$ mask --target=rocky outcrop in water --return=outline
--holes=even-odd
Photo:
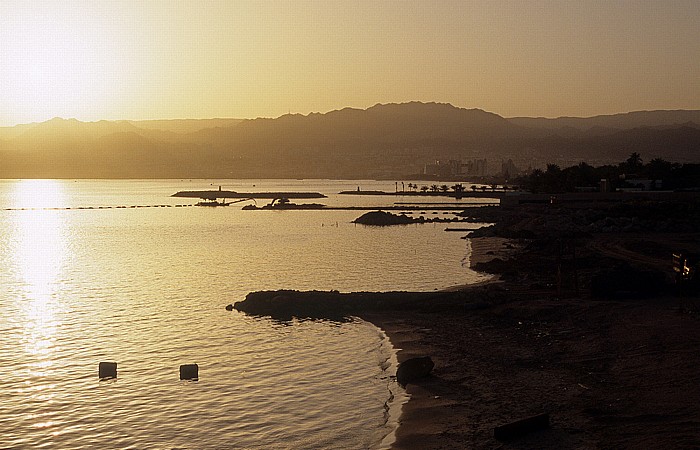
[[[372,211],[362,215],[353,222],[355,223],[365,225],[378,226],[401,225],[424,222],[423,218],[416,219],[405,215],[398,215],[382,211]]]
[[[435,310],[456,309],[462,311],[486,308],[498,293],[494,288],[476,287],[466,291],[442,292],[364,292],[342,293],[335,291],[298,291],[290,290],[250,292],[245,299],[226,307],[252,315],[268,316],[278,320],[290,320],[295,317],[302,319],[326,319],[342,321],[354,316],[360,316],[364,313],[395,310],[417,310],[429,312]]]

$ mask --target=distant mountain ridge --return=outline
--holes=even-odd
[[[690,123],[700,124],[700,110],[656,110],[654,111],[637,111],[608,115],[601,115],[583,118],[575,117],[544,118],[518,117],[508,118],[510,122],[521,126],[554,130],[568,127],[583,130],[599,127],[605,129],[629,129],[643,127],[654,127],[680,125]]]
[[[437,159],[488,159],[494,168],[504,159],[513,159],[519,167],[540,166],[547,162],[587,161],[600,164],[618,162],[635,150],[648,160],[659,157],[673,161],[700,161],[700,110],[644,111],[585,118],[508,118],[478,109],[466,109],[443,103],[410,102],[398,104],[378,104],[366,109],[346,108],[325,113],[289,114],[275,118],[80,122],[74,119],[54,119],[41,123],[0,128],[0,177],[113,178],[210,178],[219,177],[392,178],[421,173],[424,165]]]

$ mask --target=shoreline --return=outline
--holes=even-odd
[[[287,317],[330,318],[357,317],[379,327],[389,338],[400,362],[412,357],[430,356],[435,365],[430,375],[406,385],[410,400],[402,405],[392,449],[473,448],[488,449],[635,448],[700,448],[700,354],[700,298],[672,284],[671,251],[700,252],[697,213],[663,204],[657,206],[645,203],[644,207],[609,205],[600,208],[538,205],[512,210],[482,209],[478,222],[496,222],[495,226],[472,233],[470,267],[497,276],[500,281],[427,293],[405,292],[357,293],[284,291],[253,293],[232,307],[253,314]],[[506,441],[495,438],[495,428],[546,413],[549,426]],[[630,219],[630,211],[644,213],[643,219]]]
[[[387,388],[390,396],[385,403],[386,413],[386,419],[385,426],[389,427],[391,430],[379,443],[377,448],[382,449],[388,449],[392,447],[396,441],[397,432],[400,425],[402,407],[410,400],[410,396],[396,383],[391,380],[387,384]],[[389,347],[390,357],[388,361],[389,366],[384,372],[395,374],[398,367],[398,352],[391,339],[383,329],[369,321],[364,321],[374,326],[382,337],[382,341],[386,341]],[[391,378],[395,375],[388,375]]]
[[[432,414],[446,404],[430,388],[412,383],[402,388],[405,396],[400,406],[395,429],[380,444],[380,449],[426,448],[421,436],[425,434],[430,435],[442,430],[436,417],[426,420],[423,413],[428,412]],[[392,367],[394,374],[399,363],[414,357],[427,356],[420,342],[420,335],[416,332],[415,324],[410,325],[410,318],[393,318],[383,313],[360,314],[358,317],[376,326],[391,342],[397,365]],[[469,268],[473,270],[474,264],[491,260],[490,254],[501,253],[500,251],[507,240],[490,238],[467,238],[469,249]],[[499,277],[491,275],[488,279],[470,284],[461,284],[443,288],[439,292],[458,292],[501,282]],[[478,239],[479,244],[475,246],[473,240]]]
[[[403,293],[266,292],[246,297],[275,311],[285,305],[310,318],[309,311],[322,318],[330,312],[304,306],[322,300],[333,305],[332,311],[366,320],[386,333],[400,362],[411,357],[429,355],[436,364],[430,376],[407,385],[410,400],[402,405],[391,449],[474,448],[558,449],[563,448],[665,448],[672,442],[675,448],[698,448],[700,444],[700,384],[700,368],[697,351],[700,345],[700,313],[680,309],[679,299],[662,295],[615,299],[557,294],[555,288],[532,283],[525,286],[508,278],[503,281],[453,292]],[[551,428],[520,437],[511,444],[495,440],[493,428],[542,413],[551,414]],[[530,267],[539,273],[544,265]]]
[[[569,300],[542,300],[503,307],[497,311],[450,318],[444,315],[407,312],[391,316],[367,314],[362,318],[383,329],[396,343],[398,362],[416,356],[430,355],[436,365],[432,375],[408,385],[405,390],[411,397],[403,406],[391,449],[444,448],[502,448],[505,444],[494,439],[494,427],[542,413],[551,414],[551,428],[529,434],[517,440],[517,448],[661,448],[673,442],[675,448],[696,448],[700,442],[700,412],[696,401],[699,391],[696,381],[700,372],[695,362],[700,336],[697,317],[680,314],[668,297],[638,305],[626,302],[600,303],[589,309]],[[536,320],[539,315],[548,315],[549,321]],[[579,330],[574,327],[577,322],[584,323]]]

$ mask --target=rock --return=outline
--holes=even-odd
[[[434,367],[434,363],[429,356],[411,358],[399,364],[396,375],[397,381],[403,386],[418,379],[428,376]]]
[[[412,218],[404,215],[397,215],[382,211],[372,211],[364,214],[355,220],[354,223],[365,225],[379,226],[398,225],[409,224],[418,222],[418,220]]]
[[[234,308],[233,304],[230,304],[225,307],[226,311],[232,311]]]

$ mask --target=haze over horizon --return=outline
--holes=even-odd
[[[696,25],[700,19],[700,1],[575,2],[563,1],[381,2],[189,2],[110,2],[73,1],[4,1],[0,5],[0,126],[46,121],[54,117],[75,118],[82,121],[229,117],[234,118],[278,117],[288,113],[325,112],[350,107],[364,109],[378,103],[398,103],[410,101],[441,102],[464,108],[478,108],[507,117],[586,117],[640,110],[700,109],[700,46]]]

